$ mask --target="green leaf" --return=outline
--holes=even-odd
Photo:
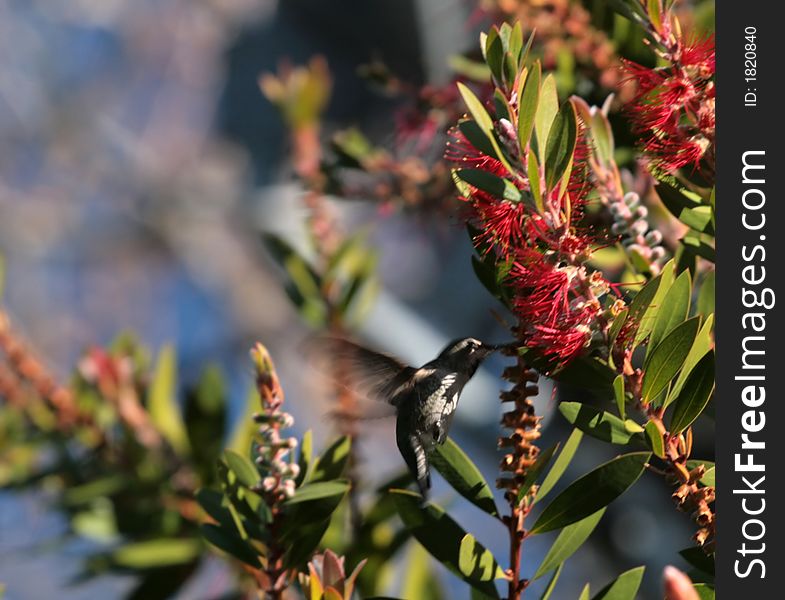
[[[308,429],[305,433],[300,444],[300,450],[298,460],[298,464],[300,472],[296,480],[298,486],[309,477],[311,466],[313,462],[313,435],[312,430]]]
[[[256,468],[250,460],[239,454],[231,450],[224,450],[224,460],[231,471],[235,473],[240,483],[246,487],[251,488],[260,482],[261,478]]]
[[[120,567],[135,569],[159,568],[167,566],[184,564],[192,562],[199,558],[203,550],[202,542],[195,538],[160,538],[153,540],[126,544],[113,551],[110,556],[113,563]]]
[[[549,139],[550,130],[555,117],[559,110],[559,105],[555,79],[553,74],[548,74],[542,82],[539,101],[535,117],[535,129],[538,145],[540,163],[546,155],[547,149],[546,141]]]
[[[705,583],[697,583],[693,585],[693,586],[700,600],[715,600],[715,588],[711,584]]]
[[[512,182],[507,179],[499,177],[481,169],[468,168],[456,170],[456,173],[459,178],[473,186],[488,193],[497,198],[507,200],[513,202],[520,202],[522,198],[521,192]]]
[[[527,161],[527,173],[530,185],[530,192],[534,201],[535,207],[540,214],[544,213],[544,205],[542,197],[542,193],[540,187],[540,176],[539,167],[535,152],[529,152],[526,159]]]
[[[620,418],[608,412],[600,410],[582,403],[574,402],[562,402],[559,406],[559,410],[569,422],[582,431],[598,439],[614,444],[627,444],[635,433],[629,431],[625,424]]]
[[[571,434],[553,465],[540,486],[537,494],[536,501],[539,501],[546,496],[561,477],[569,465],[579,445],[583,435],[583,432],[576,428]]]
[[[341,480],[332,480],[305,484],[296,490],[295,495],[285,501],[285,505],[289,506],[305,502],[310,502],[336,496],[343,496],[350,489],[350,485],[347,481]]]
[[[715,312],[715,271],[712,270],[706,274],[702,281],[697,301],[697,310],[698,314],[706,316]]]
[[[485,44],[485,59],[491,71],[493,77],[499,84],[503,84],[502,72],[504,56],[504,50],[502,40],[499,36],[497,29],[493,28],[489,32]]]
[[[710,350],[698,363],[688,377],[676,401],[673,415],[670,424],[670,430],[672,434],[677,434],[687,429],[704,410],[710,398],[714,388],[715,370],[714,352]]]
[[[657,193],[665,206],[674,216],[695,231],[713,234],[714,230],[712,222],[713,218],[713,210],[710,205],[702,204],[701,198],[694,193],[672,186],[664,181],[655,185]]]
[[[259,568],[260,566],[257,555],[253,548],[236,533],[232,532],[225,528],[211,524],[202,524],[201,529],[202,533],[208,542],[237,559],[255,568]]]
[[[431,555],[473,587],[493,598],[499,598],[493,580],[502,575],[501,569],[489,551],[475,541],[463,541],[468,534],[440,507],[431,503],[421,504],[421,496],[406,490],[390,490],[399,514],[405,526]],[[465,556],[471,548],[472,561]],[[468,571],[469,562],[473,562],[473,569]],[[461,566],[465,567],[466,573],[461,571]],[[462,547],[464,555],[461,559]]]
[[[643,342],[650,334],[655,324],[657,315],[664,299],[673,282],[675,264],[672,259],[663,268],[659,275],[647,283],[638,295],[632,300],[628,319],[633,319],[638,325],[634,340],[634,347]]]
[[[594,596],[592,600],[635,600],[637,592],[641,582],[645,568],[642,566],[627,571],[623,573]]]
[[[560,575],[563,568],[563,562],[561,562],[554,571],[551,578],[548,583],[539,600],[548,600],[552,594]]]
[[[480,101],[469,88],[462,83],[458,82],[457,84],[460,93],[471,115],[476,122],[483,134],[489,141],[494,151],[494,155],[510,173],[514,172],[501,150],[495,136],[493,122],[491,118]]]
[[[422,600],[441,600],[445,597],[438,579],[431,568],[432,560],[425,549],[420,544],[412,544],[407,554],[405,566],[402,574],[403,580],[400,592],[403,598],[422,598]]]
[[[447,438],[443,445],[437,445],[430,457],[431,464],[458,493],[485,512],[494,516],[499,516],[494,500],[493,493],[480,471],[466,454],[451,438]]]
[[[618,375],[614,380],[613,386],[615,399],[619,415],[622,420],[626,418],[626,405],[625,390],[624,375]]]
[[[520,147],[522,154],[526,152],[533,129],[540,95],[541,66],[539,60],[532,65],[525,79],[521,78],[522,90],[518,89],[518,97],[520,98],[518,116],[518,134]]]
[[[589,583],[586,583],[580,594],[578,600],[590,600],[590,587]]]
[[[311,470],[311,475],[304,481],[309,482],[316,482],[336,479],[342,476],[346,467],[350,455],[351,445],[351,439],[347,436],[343,436],[338,439],[317,458]]]
[[[641,475],[650,456],[650,452],[636,452],[619,456],[605,463],[573,482],[552,501],[542,512],[529,533],[537,534],[561,528],[581,520],[608,505],[630,487]]]
[[[711,350],[712,342],[712,331],[714,319],[714,315],[710,314],[698,333],[676,381],[672,387],[665,402],[665,406],[670,405],[678,396],[687,378],[699,361]]]
[[[474,577],[478,572],[481,579],[485,580],[492,579],[496,572],[497,566],[494,558],[491,552],[481,546],[472,535],[467,533],[463,537],[460,542],[458,563],[460,573],[465,577],[469,578]]]
[[[533,577],[535,580],[543,576],[554,568],[563,564],[589,537],[599,522],[605,511],[605,507],[585,518],[566,527],[562,530],[544,558]]]
[[[535,462],[527,471],[523,482],[521,483],[518,495],[518,502],[521,502],[537,479],[541,473],[549,463],[554,454],[560,445],[557,443],[539,454]]]
[[[660,458],[664,458],[665,453],[664,448],[664,439],[657,426],[653,421],[649,421],[645,427],[645,431],[650,447],[655,455]]]
[[[186,430],[177,404],[176,393],[176,360],[173,345],[167,344],[160,350],[148,398],[148,408],[152,422],[177,453],[182,454],[188,452],[188,443]]]
[[[476,121],[466,119],[459,121],[458,125],[459,129],[466,138],[477,150],[486,155],[491,156],[495,156],[495,150],[490,140],[483,130],[479,126]]]
[[[700,321],[700,317],[694,317],[682,323],[667,335],[652,351],[648,352],[644,364],[644,374],[642,386],[642,401],[650,402],[666,389],[683,365],[688,355],[697,334]]]
[[[575,108],[572,102],[566,101],[561,107],[554,119],[549,132],[545,155],[545,170],[547,190],[553,190],[564,174],[572,161],[577,139],[577,118]]]
[[[687,318],[690,306],[691,280],[689,271],[684,271],[677,278],[664,297],[661,309],[658,311],[651,334],[649,342],[651,347],[655,347],[666,335]]]

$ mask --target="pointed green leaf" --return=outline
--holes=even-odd
[[[687,429],[704,410],[712,394],[714,388],[715,370],[714,352],[710,350],[698,363],[688,377],[676,401],[673,415],[671,419],[670,430],[672,434],[677,434]]]
[[[554,568],[563,564],[589,537],[599,522],[605,511],[605,507],[585,518],[564,528],[552,545],[533,577],[535,580],[543,576]]]
[[[635,432],[630,432],[620,418],[608,412],[577,402],[562,402],[559,406],[559,410],[569,422],[582,431],[598,439],[614,444],[628,444]]]
[[[577,118],[574,104],[568,100],[561,107],[554,119],[549,132],[546,148],[544,165],[546,180],[546,189],[549,191],[553,190],[567,170],[568,166],[572,161],[577,139]]]
[[[698,333],[681,370],[665,402],[665,406],[670,405],[678,396],[687,378],[699,361],[711,350],[712,342],[712,331],[714,320],[714,315],[710,314]]]
[[[299,473],[298,477],[296,479],[296,483],[298,486],[309,477],[310,469],[313,462],[313,435],[312,430],[308,429],[305,433],[300,444],[300,450],[298,459]]]
[[[666,389],[683,365],[688,355],[697,334],[700,321],[699,317],[694,317],[682,323],[667,335],[651,352],[647,351],[644,367],[644,374],[642,386],[642,401],[650,402]]]
[[[398,512],[405,526],[431,555],[473,587],[493,598],[499,598],[493,580],[502,575],[502,571],[489,551],[476,542],[473,547],[474,554],[477,558],[474,569],[467,575],[461,572],[461,549],[462,543],[467,534],[442,508],[437,505],[427,502],[422,504],[420,495],[406,490],[390,490]],[[465,556],[462,563],[467,566],[467,560]]]
[[[549,600],[552,594],[563,568],[564,563],[562,561],[557,567],[554,571],[544,591],[539,600]]]
[[[650,452],[636,452],[619,456],[605,463],[573,482],[552,501],[542,512],[529,533],[537,534],[561,528],[581,520],[608,505],[630,487],[640,477],[650,456]]]
[[[553,74],[548,74],[542,82],[539,101],[535,117],[535,130],[538,144],[538,154],[541,163],[546,155],[547,149],[546,142],[549,137],[551,127],[554,119],[559,110],[559,105],[555,79]]]
[[[447,438],[443,445],[437,445],[430,457],[431,464],[459,494],[490,515],[499,516],[494,500],[493,493],[480,471],[466,454],[451,438]]]
[[[590,600],[590,587],[589,583],[587,583],[582,590],[578,600]]]
[[[539,501],[546,496],[561,477],[569,465],[579,445],[583,435],[583,432],[576,428],[571,434],[553,465],[540,486],[537,494],[536,501]]]
[[[702,281],[697,301],[697,312],[705,317],[715,311],[715,271],[711,271],[706,274]]]
[[[659,275],[647,283],[641,291],[633,300],[630,306],[629,319],[639,323],[634,340],[635,346],[643,342],[650,334],[655,324],[657,315],[664,299],[674,280],[675,263],[672,259],[663,268]]]
[[[664,458],[664,442],[663,437],[655,423],[649,420],[645,427],[645,431],[650,447],[655,455],[660,458]]]
[[[518,114],[518,134],[520,147],[522,154],[526,152],[534,126],[535,117],[538,105],[540,93],[541,67],[540,62],[536,61],[529,70],[525,80],[522,79],[523,88],[519,89],[518,96],[520,100]]]
[[[539,167],[535,152],[529,152],[527,156],[527,174],[530,186],[530,192],[534,201],[535,207],[540,214],[544,213],[544,203],[542,197],[540,177]]]
[[[259,568],[260,566],[257,555],[249,543],[240,538],[238,534],[221,527],[211,524],[202,524],[201,529],[202,533],[208,542],[230,555],[255,568]]]
[[[172,345],[167,344],[160,350],[148,398],[148,408],[152,422],[177,453],[181,454],[188,451],[188,443],[186,431],[177,401],[176,394],[177,380],[175,351]]]
[[[338,496],[342,496],[349,490],[350,486],[348,482],[344,480],[332,480],[305,484],[296,490],[295,494],[284,503],[287,505],[291,505]]]
[[[469,142],[479,151],[484,154],[491,156],[495,156],[495,150],[490,140],[482,128],[473,120],[466,119],[459,121],[458,125],[459,129]]]
[[[618,375],[614,380],[613,386],[615,399],[620,418],[625,420],[626,416],[626,405],[625,390],[624,375]]]
[[[521,191],[508,179],[499,177],[482,169],[467,168],[456,170],[457,176],[464,181],[477,188],[490,194],[496,198],[507,200],[513,202],[520,202],[522,198]]]
[[[657,314],[650,338],[649,343],[653,348],[671,331],[686,319],[689,313],[690,303],[690,296],[692,291],[690,275],[689,271],[683,271],[676,279],[663,299],[662,305]]]
[[[224,450],[224,460],[231,471],[233,471],[241,483],[246,487],[251,488],[260,482],[260,474],[250,460],[239,454],[231,450]]]
[[[327,481],[339,478],[343,475],[345,469],[350,455],[351,445],[351,439],[347,436],[343,436],[339,438],[317,458],[311,470],[311,474],[305,481],[310,482]]]
[[[494,155],[510,173],[514,172],[501,150],[495,136],[493,121],[481,102],[468,87],[458,81],[457,85],[460,93],[471,115],[484,135],[490,143],[494,151]]]
[[[637,592],[641,582],[645,568],[642,566],[627,571],[618,576],[615,580],[602,589],[592,600],[635,600]]]

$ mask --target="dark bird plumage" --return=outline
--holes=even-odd
[[[395,407],[397,417],[396,428],[397,445],[423,496],[427,496],[430,485],[429,455],[435,446],[445,442],[462,391],[485,358],[503,346],[485,344],[473,338],[462,338],[449,343],[436,358],[418,368],[407,366],[396,358],[382,354],[341,338],[323,337],[317,339],[313,345],[322,357],[329,360],[336,371],[343,375],[337,379],[358,394],[367,398],[385,402]]]

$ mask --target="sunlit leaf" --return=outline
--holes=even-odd
[[[594,596],[591,600],[635,600],[637,592],[641,582],[645,568],[642,566],[627,571],[623,573]]]
[[[688,377],[676,401],[670,424],[670,430],[672,434],[677,434],[687,429],[704,410],[710,398],[714,388],[715,370],[714,352],[710,350],[698,363]]]
[[[174,348],[170,345],[165,345],[161,350],[158,357],[148,398],[148,408],[151,419],[155,426],[178,453],[187,452],[188,448],[187,434],[176,398],[177,387],[176,360]]]
[[[577,427],[571,434],[542,483],[539,487],[536,499],[538,501],[545,497],[561,477],[566,470],[576,452],[582,438],[583,434]]]
[[[461,546],[467,534],[441,507],[431,503],[421,504],[421,497],[417,494],[404,490],[390,490],[399,514],[406,527],[431,555],[473,587],[493,598],[499,598],[493,580],[503,573],[489,551],[475,542],[472,548],[476,560],[474,568],[468,575],[461,572]],[[464,567],[468,562],[464,556]]]
[[[666,389],[683,365],[688,355],[697,334],[700,321],[699,317],[694,317],[682,323],[674,329],[652,350],[648,352],[644,364],[644,374],[642,386],[642,401],[650,402]]]
[[[459,494],[487,513],[494,516],[498,515],[492,491],[480,471],[466,454],[451,438],[447,438],[443,445],[437,445],[430,458],[431,464]]]
[[[536,534],[561,528],[581,520],[608,505],[630,487],[641,475],[650,456],[649,452],[637,452],[619,456],[601,465],[572,483],[563,491],[543,510],[529,533]]]
[[[556,567],[564,563],[589,537],[599,522],[605,511],[605,507],[589,516],[564,528],[554,542],[535,573],[532,579],[538,579]]]
[[[625,425],[624,421],[611,413],[577,402],[561,402],[558,409],[566,419],[577,428],[591,436],[613,444],[627,444],[634,435]]]

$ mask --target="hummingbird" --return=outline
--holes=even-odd
[[[396,409],[396,440],[398,448],[422,495],[425,500],[431,486],[429,456],[436,446],[445,442],[463,389],[485,359],[494,352],[517,344],[490,345],[470,337],[453,340],[432,360],[417,368],[405,364],[394,357],[374,351],[343,338],[321,337],[317,344],[325,357],[330,359],[335,369],[347,376],[344,384],[361,396],[388,403]]]

